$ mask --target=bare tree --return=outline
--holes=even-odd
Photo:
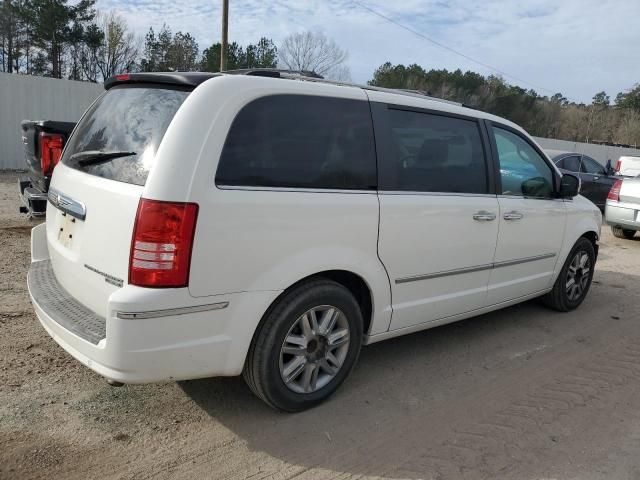
[[[140,47],[140,41],[136,37],[133,32],[129,31],[128,26],[124,18],[112,11],[107,14],[99,14],[99,24],[104,36],[101,44],[97,52],[96,63],[102,77],[104,79],[122,72],[128,72],[133,68],[137,61]]]
[[[349,67],[345,64],[348,57],[348,52],[344,50],[334,41],[328,38],[321,32],[306,31],[301,33],[294,33],[285,38],[282,46],[278,48],[279,64],[283,67],[288,69],[314,72],[324,77],[340,81],[348,81],[350,77]]]

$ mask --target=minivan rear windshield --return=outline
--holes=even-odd
[[[128,86],[111,88],[92,105],[78,124],[64,151],[62,162],[72,168],[107,179],[139,185],[144,185],[155,160],[156,151],[173,117],[190,92],[185,90],[154,86]]]

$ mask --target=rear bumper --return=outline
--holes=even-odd
[[[607,224],[614,226],[621,226],[621,227],[633,230],[640,230],[640,223],[638,220],[638,212],[640,212],[640,205],[623,202],[616,202],[608,200],[606,205],[605,212],[605,220]]]
[[[35,274],[50,264],[45,256],[44,224],[32,229],[32,263],[28,280],[30,297],[39,321],[54,340],[80,362],[106,378],[123,383],[141,383],[180,380],[216,376],[231,376],[240,374],[255,329],[263,313],[279,292],[247,292],[197,299],[191,297],[185,289],[168,289],[163,291],[126,286],[112,294],[109,300],[108,315],[103,320],[65,292],[42,286],[42,275]],[[82,327],[82,322],[91,324],[90,328]],[[103,333],[100,332],[100,321],[103,322]]]
[[[20,194],[20,198],[22,205],[20,209],[21,213],[25,213],[30,216],[43,216],[46,214],[47,198],[47,193],[40,190],[32,181],[29,177],[20,177],[18,183]]]

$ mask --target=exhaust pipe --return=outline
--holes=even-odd
[[[110,386],[115,387],[122,387],[124,384],[120,382],[114,380],[108,379],[107,378],[107,382]]]

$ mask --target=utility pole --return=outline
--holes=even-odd
[[[220,70],[224,72],[227,68],[228,42],[228,22],[229,0],[223,0],[222,19],[222,32],[221,49]]]

